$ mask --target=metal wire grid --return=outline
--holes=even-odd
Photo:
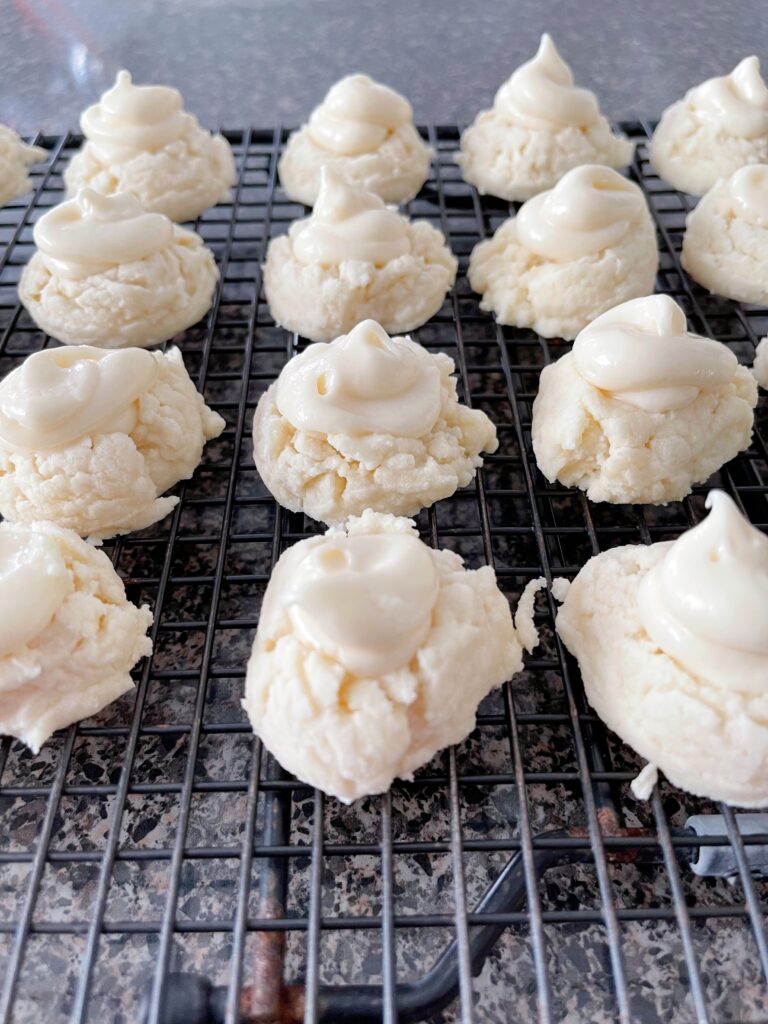
[[[274,326],[264,302],[259,265],[267,241],[302,213],[276,186],[276,164],[285,131],[228,132],[241,169],[232,202],[209,211],[195,227],[215,252],[223,280],[207,322],[183,338],[184,359],[206,398],[228,421],[224,436],[208,446],[196,478],[179,488],[180,505],[162,524],[106,545],[132,599],[153,604],[155,655],[138,670],[136,693],[50,742],[37,758],[5,739],[0,745],[0,1021],[138,1021],[140,989],[150,980],[149,1020],[158,1020],[169,970],[200,970],[226,989],[225,1021],[236,1021],[238,1004],[257,1011],[269,988],[286,1019],[415,1019],[405,991],[450,942],[459,997],[430,1020],[561,1020],[719,1021],[768,1019],[768,953],[764,922],[766,883],[749,876],[744,844],[731,811],[722,807],[740,872],[736,884],[692,879],[679,855],[701,843],[680,832],[687,814],[719,809],[660,785],[648,806],[635,803],[627,789],[640,763],[589,713],[576,669],[554,634],[552,597],[538,602],[542,642],[522,677],[482,704],[475,735],[384,796],[345,808],[285,776],[252,737],[239,705],[244,665],[269,571],[283,548],[320,528],[276,506],[258,480],[250,457],[250,419],[258,397],[303,342]],[[617,544],[672,538],[701,518],[705,488],[668,509],[592,506],[581,494],[547,484],[537,471],[530,444],[530,413],[540,369],[567,347],[527,332],[498,328],[480,309],[464,278],[470,248],[509,215],[508,205],[478,197],[452,165],[459,130],[443,126],[426,132],[436,152],[432,177],[409,211],[441,227],[461,261],[458,285],[418,340],[455,358],[464,399],[488,412],[499,427],[500,447],[472,487],[418,517],[425,540],[460,551],[471,566],[491,563],[511,601],[532,576],[573,576],[591,554]],[[679,270],[679,251],[687,200],[655,179],[645,159],[646,125],[623,126],[640,145],[632,171],[655,213],[662,257],[658,286],[682,302],[694,328],[728,343],[744,362],[751,362],[756,339],[768,329],[765,312],[706,296]],[[31,250],[31,226],[39,213],[62,199],[61,171],[79,138],[42,139],[52,153],[30,201],[0,211],[0,371],[4,372],[48,342],[16,304],[15,285]],[[754,445],[716,477],[755,523],[766,527],[766,446],[759,428]],[[517,854],[524,900],[502,913],[477,899]],[[473,980],[480,925],[499,926],[489,968]],[[644,975],[662,962],[669,970],[646,984]]]

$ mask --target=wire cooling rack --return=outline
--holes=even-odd
[[[49,742],[37,757],[5,739],[0,745],[0,1022],[270,1021],[605,1022],[768,1021],[768,954],[764,921],[766,881],[749,876],[747,850],[733,813],[660,784],[649,803],[636,802],[628,788],[641,762],[589,712],[575,667],[553,633],[553,600],[540,596],[537,615],[542,641],[520,677],[482,702],[475,734],[385,795],[344,807],[286,776],[253,737],[240,705],[245,664],[270,568],[285,547],[320,528],[275,506],[252,467],[250,425],[256,400],[303,342],[273,325],[264,301],[260,267],[267,241],[303,213],[276,184],[276,165],[285,131],[228,132],[240,169],[232,201],[207,212],[197,225],[221,269],[221,285],[209,317],[181,340],[187,366],[208,400],[228,421],[223,437],[210,443],[174,514],[156,526],[105,545],[132,598],[153,605],[155,655],[138,668],[136,692]],[[501,445],[472,486],[418,517],[425,540],[460,551],[471,568],[490,561],[513,604],[532,576],[573,576],[592,553],[619,544],[671,539],[701,518],[706,487],[667,508],[592,505],[578,492],[547,484],[537,471],[530,443],[530,415],[540,370],[568,346],[502,327],[481,312],[465,278],[468,255],[509,213],[508,205],[476,195],[452,164],[460,133],[454,126],[425,130],[436,152],[431,178],[408,211],[441,227],[461,262],[456,288],[417,339],[455,358],[462,394],[497,423]],[[658,287],[682,303],[695,330],[719,338],[750,364],[756,339],[768,330],[767,312],[711,297],[689,283],[678,263],[687,200],[655,178],[647,163],[645,125],[622,126],[639,145],[631,176],[641,185],[657,220],[661,257]],[[32,249],[31,227],[39,213],[62,199],[61,172],[79,138],[43,138],[51,160],[35,174],[35,196],[0,210],[0,372],[49,342],[17,306],[15,286]],[[715,477],[758,526],[768,523],[764,405],[754,445]],[[688,814],[722,812],[738,872],[735,880],[696,878],[688,866],[700,843],[684,828]]]

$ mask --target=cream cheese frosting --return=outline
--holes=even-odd
[[[750,224],[763,228],[768,228],[768,164],[746,166],[736,171],[729,181],[729,188],[732,195],[739,218]]]
[[[322,183],[317,202],[310,217],[296,223],[290,232],[294,255],[303,264],[338,265],[347,260],[358,260],[380,266],[409,252],[411,247],[406,222],[395,210],[388,209],[378,196],[355,188],[348,184],[336,170],[326,167],[322,173]]]
[[[527,201],[519,211],[516,220],[518,240],[531,252],[545,259],[564,262],[595,254],[620,243],[632,226],[648,214],[642,194],[635,185],[610,168],[598,165],[586,165],[570,171],[554,188]]]
[[[287,612],[297,635],[312,648],[338,660],[348,671],[363,677],[374,676],[407,667],[429,631],[438,590],[437,575],[429,549],[414,535],[381,533],[350,536],[339,534],[325,538],[319,545],[305,547],[303,559],[294,561],[290,576],[279,574],[270,588],[270,602],[266,603],[261,615],[272,616],[274,603]]]
[[[572,351],[574,366],[581,377],[607,395],[649,412],[662,413],[685,407],[695,400],[704,388],[722,386],[733,379],[738,363],[732,352],[720,343],[688,332],[685,314],[678,304],[668,295],[654,295],[632,300],[602,314],[577,336]]]
[[[27,645],[50,623],[70,589],[70,581],[62,552],[55,539],[42,533],[26,535],[22,532],[10,530],[0,530],[0,658]]]
[[[432,152],[414,126],[411,104],[401,94],[363,74],[353,74],[342,79],[331,88],[320,105],[315,108],[306,125],[291,135],[279,163],[280,180],[289,198],[311,206],[316,203],[320,187],[320,177],[323,167],[334,167],[355,185],[378,195],[387,202],[402,203],[413,198],[427,178]]]
[[[368,320],[359,324],[348,334],[328,344],[316,343],[289,362],[278,379],[276,401],[278,410],[295,428],[308,431],[353,436],[375,433],[383,433],[406,438],[420,438],[431,431],[441,411],[442,395],[440,369],[425,349],[404,337],[391,338],[376,321]]]
[[[145,212],[137,199],[131,194],[104,196],[84,187],[75,199],[61,203],[50,210],[34,225],[33,236],[39,251],[54,265],[57,272],[68,277],[82,277],[102,272],[120,264],[146,259],[170,246],[174,239],[173,223],[162,214]]]
[[[727,493],[716,490],[707,495],[706,506],[711,512],[701,523],[678,538],[645,577],[638,592],[640,616],[649,636],[661,649],[691,673],[719,687],[758,694],[768,693],[768,538],[745,519]]]
[[[111,352],[89,346],[50,348],[31,354],[24,363],[0,382],[0,446],[9,451],[33,452],[55,449],[86,435],[106,430],[130,433],[135,427],[138,415],[135,402],[155,381],[159,367],[157,359],[147,350],[132,348]]]
[[[344,77],[330,89],[322,104],[313,111],[308,123],[308,131],[313,141],[336,155],[355,156],[378,149],[392,132],[412,121],[412,109],[408,101],[395,91],[363,74],[356,74]]]
[[[535,56],[515,70],[509,80],[500,87],[494,101],[495,108],[502,110],[519,123],[530,127],[554,130],[569,126],[585,128],[595,123],[600,115],[597,98],[590,90],[575,86],[572,71],[557,50],[550,34],[544,33],[541,38],[539,48]]]
[[[69,196],[85,185],[105,194],[130,193],[137,197],[146,211],[162,213],[177,221],[194,219],[210,206],[225,199],[235,178],[235,166],[231,148],[223,136],[210,134],[200,127],[195,117],[184,110],[182,95],[174,88],[157,85],[135,85],[129,72],[124,69],[118,73],[115,84],[81,115],[81,126],[86,140],[84,145],[73,157],[64,173]]]
[[[665,110],[653,135],[650,150],[651,161],[658,174],[677,188],[695,195],[702,195],[720,179],[728,177],[741,166],[768,162],[768,89],[761,75],[759,60],[755,55],[741,61],[730,74],[713,78],[689,90],[684,97]]]

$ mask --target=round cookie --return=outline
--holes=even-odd
[[[81,127],[86,140],[65,169],[64,179],[70,198],[85,186],[106,195],[128,193],[136,197],[146,211],[161,213],[176,221],[194,220],[209,207],[227,200],[235,178],[234,158],[228,142],[220,134],[212,135],[201,128],[195,117],[183,110],[183,98],[177,90],[162,86],[135,86],[128,71],[123,70],[118,73],[115,85],[101,96],[100,101],[85,110],[81,118]]]
[[[245,707],[254,730],[287,771],[347,803],[366,795],[386,791],[395,777],[409,778],[441,748],[460,741],[473,729],[478,701],[522,668],[522,647],[533,648],[538,641],[532,618],[533,592],[543,581],[530,583],[518,609],[519,632],[490,566],[468,571],[455,551],[430,549],[420,541],[412,521],[369,511],[324,535],[298,542],[282,555],[267,586],[246,678]]]
[[[681,261],[684,268],[696,281],[713,293],[740,301],[766,305],[768,298],[768,163],[742,167],[727,179],[718,181],[687,216]]]
[[[456,161],[461,167],[463,177],[483,194],[487,193],[511,201],[522,201],[551,188],[572,168],[586,164],[600,164],[615,168],[625,167],[631,160],[634,148],[632,143],[613,134],[606,118],[600,114],[597,98],[589,90],[574,86],[572,72],[557,51],[551,37],[545,33],[535,56],[517,69],[497,93],[492,108],[481,112],[462,136]]]
[[[579,664],[588,701],[606,724],[643,757],[663,771],[671,783],[699,796],[753,808],[768,806],[768,539],[742,519],[726,494],[713,491],[707,502],[713,508],[706,520],[673,543],[616,547],[590,559],[567,590],[556,620],[557,631]]]
[[[701,196],[721,178],[728,177],[739,168],[749,164],[768,162],[768,90],[761,76],[758,57],[752,56],[743,60],[730,74],[708,80],[687,92],[685,96],[664,111],[651,140],[650,151],[651,164],[659,176],[681,191]]]
[[[29,522],[48,520],[95,540],[141,529],[165,517],[180,499],[159,496],[182,479],[190,478],[199,462],[205,442],[221,434],[225,420],[208,408],[187,374],[178,348],[164,354],[132,349],[111,352],[86,346],[43,350],[32,355],[0,383],[0,511],[7,520]]]
[[[596,316],[618,304],[653,291],[658,263],[655,229],[640,188],[611,169],[600,166],[581,166],[567,173],[552,191],[540,194],[523,205],[516,215],[504,222],[490,239],[480,242],[471,253],[468,276],[472,288],[482,295],[481,309],[495,313],[498,323],[533,329],[542,336],[571,339]]]
[[[153,616],[146,606],[138,608],[127,600],[124,587],[107,556],[72,533],[45,521],[26,524],[1,523],[0,532],[0,734],[18,737],[35,754],[54,731],[93,715],[133,687],[130,671],[139,659],[151,653],[152,645],[146,634]]]
[[[24,143],[12,129],[0,124],[0,206],[30,191],[32,184],[28,174],[28,166],[46,159],[47,150]]]
[[[264,286],[271,314],[277,323],[313,341],[330,341],[352,329],[360,320],[375,319],[390,333],[403,333],[420,326],[439,310],[456,277],[457,261],[448,248],[442,234],[425,221],[411,222],[386,206],[379,197],[346,183],[333,168],[323,168],[321,191],[311,217],[293,223],[287,235],[275,238],[269,243],[264,270]]]
[[[481,452],[497,449],[496,429],[485,414],[458,403],[453,361],[444,353],[431,354],[409,338],[390,338],[376,322],[367,320],[330,344],[314,344],[288,363],[277,380],[260,399],[254,418],[253,437],[255,465],[270,491],[283,506],[331,525],[369,509],[400,515],[412,515],[470,483],[482,461]]]
[[[578,335],[571,352],[543,369],[533,409],[532,442],[539,469],[548,480],[583,489],[592,501],[659,504],[682,499],[696,482],[703,481],[750,444],[758,388],[749,370],[721,343],[687,333],[685,314],[669,296],[657,295],[630,301],[603,314]]]
[[[428,177],[432,152],[414,127],[412,107],[402,95],[362,74],[344,77],[331,88],[323,101],[312,113],[307,124],[291,135],[278,165],[280,180],[288,198],[309,206],[315,205],[319,192],[322,167],[332,166],[352,185],[379,196],[387,203],[401,204],[411,200],[418,192]]]
[[[132,194],[104,196],[84,188],[75,199],[53,208],[35,224],[33,235],[38,248],[23,271],[18,288],[20,300],[41,330],[69,345],[87,344],[105,348],[158,345],[199,321],[210,308],[219,274],[213,256],[196,233],[178,226],[160,213],[146,213]]]

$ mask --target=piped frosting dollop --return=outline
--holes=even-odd
[[[179,91],[170,87],[155,85],[134,86],[131,74],[126,70],[120,70],[114,85],[102,95],[99,101],[86,109],[81,116],[81,129],[103,161],[124,160],[142,151],[157,151],[183,135],[190,117],[183,112],[183,100]]]
[[[687,102],[703,117],[721,122],[728,134],[748,139],[757,138],[768,134],[768,89],[761,75],[759,60],[755,55],[743,59],[730,74],[709,79],[690,91],[686,98]]]
[[[335,155],[344,156],[355,156],[376,151],[394,131],[412,120],[412,107],[402,95],[362,74],[355,74],[343,78],[330,89],[322,104],[313,111],[308,123],[308,132],[314,142]]]
[[[70,589],[70,576],[60,547],[52,537],[26,530],[16,530],[8,523],[0,526],[0,655],[4,656],[20,649],[35,639],[50,623]]]

